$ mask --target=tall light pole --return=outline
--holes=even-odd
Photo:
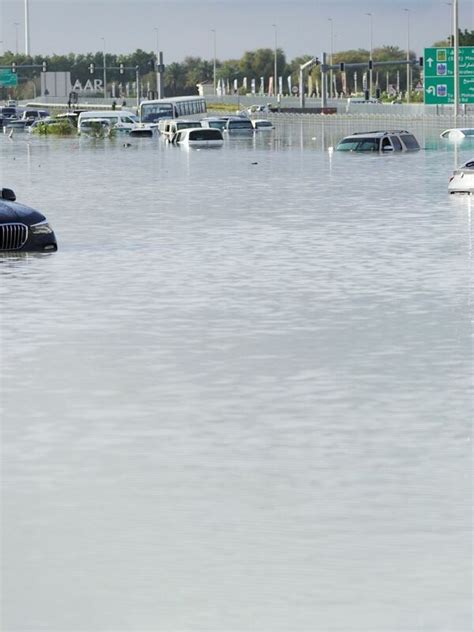
[[[213,93],[215,97],[217,94],[216,71],[216,29],[211,29],[211,33],[213,34]]]
[[[453,0],[453,30],[454,28],[453,37],[454,59],[454,118],[456,123],[458,114],[459,98],[459,25],[458,4],[458,0]]]
[[[331,18],[327,18],[330,23],[330,64],[332,67],[333,63],[333,19]],[[333,70],[331,66],[330,71],[330,83],[329,96],[332,97],[333,95]]]
[[[107,92],[106,88],[107,84],[106,65],[106,61],[105,42],[105,38],[102,37],[101,39],[103,42],[103,74],[104,94],[104,100],[107,96]]]
[[[369,98],[373,97],[372,96],[372,82],[373,74],[372,67],[373,41],[373,13],[365,13],[369,18],[369,25],[370,47],[370,51],[369,60],[370,64],[369,73]]]
[[[25,32],[25,54],[27,57],[30,53],[29,36],[29,13],[28,0],[24,0],[24,10]]]
[[[17,56],[19,52],[19,23],[17,22],[14,23],[15,29],[15,40],[16,46],[15,50]]]
[[[410,55],[410,10],[405,7],[404,11],[407,15],[407,61],[406,78],[407,94],[406,99],[407,103],[410,103],[411,81]]]
[[[276,96],[278,94],[277,79],[277,25],[273,23],[272,27],[274,28],[274,77],[273,96]]]
[[[445,4],[451,8],[449,9],[450,15],[450,24],[451,22],[450,31],[451,32],[448,38],[448,46],[453,46],[453,35],[454,31],[453,20],[453,3],[451,2],[446,2]]]
[[[156,36],[156,66],[155,71],[156,69],[156,98],[159,99],[160,97],[160,87],[159,56],[159,31],[157,27],[154,28],[154,29]]]

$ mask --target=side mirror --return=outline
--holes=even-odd
[[[10,201],[14,201],[16,200],[16,196],[13,190],[6,188],[2,188],[1,193],[1,198]]]

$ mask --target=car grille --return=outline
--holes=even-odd
[[[11,223],[7,224],[0,224],[0,251],[4,251],[17,250],[23,247],[27,240],[28,234],[28,227],[21,223]]]

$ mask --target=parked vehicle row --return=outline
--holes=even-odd
[[[32,125],[35,121],[44,119],[50,116],[49,111],[43,109],[23,108],[11,105],[9,106],[0,107],[0,125],[5,131],[8,129],[24,129]]]

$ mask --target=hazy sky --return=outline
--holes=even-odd
[[[303,54],[319,55],[324,50],[330,52],[332,23],[334,52],[351,48],[370,48],[370,21],[372,21],[373,46],[395,45],[405,49],[409,31],[410,48],[420,55],[424,47],[446,37],[450,31],[452,6],[444,0],[223,0],[215,2],[203,0],[28,0],[30,17],[30,49],[33,54],[93,53],[104,48],[113,53],[128,53],[137,49],[156,50],[158,41],[166,63],[181,61],[189,55],[212,59],[215,35],[217,59],[240,58],[245,51],[264,47],[274,48],[276,34],[278,47],[283,48],[288,60]],[[1,52],[8,50],[24,52],[24,0],[0,0]],[[474,0],[459,0],[460,28],[474,29]]]

